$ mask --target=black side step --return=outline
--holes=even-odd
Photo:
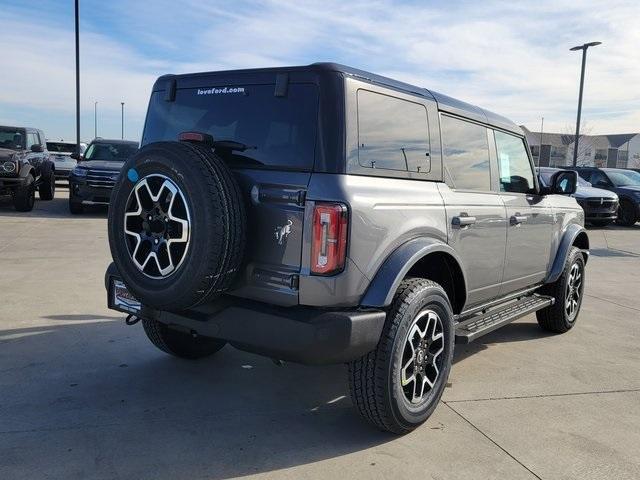
[[[456,324],[455,331],[455,342],[458,344],[466,344],[507,324],[523,316],[554,304],[554,298],[537,294],[532,294],[493,308],[485,312],[478,313]]]

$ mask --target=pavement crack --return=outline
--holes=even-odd
[[[491,397],[472,399],[448,400],[447,399],[446,404],[453,403],[474,402],[487,401],[512,400],[541,398],[564,397],[570,396],[593,395],[625,393],[640,392],[640,388],[635,388],[631,389],[624,389],[580,392],[574,392],[551,394],[539,394],[533,395],[513,396]]]
[[[622,307],[630,309],[637,311],[640,311],[640,308],[634,307],[627,305],[623,304],[610,300],[590,294],[585,294],[585,296],[593,298],[609,303]]]
[[[539,476],[523,463],[494,440],[490,436],[484,432],[472,422],[450,405],[446,402],[443,402],[446,406],[462,419],[465,422],[489,441],[502,451],[526,470],[538,480],[542,480],[540,476]]]

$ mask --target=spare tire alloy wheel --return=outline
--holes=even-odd
[[[188,203],[181,189],[169,178],[160,174],[151,174],[140,179],[129,195],[124,214],[124,231],[129,254],[134,264],[140,272],[153,279],[164,279],[174,273],[180,266],[187,255],[190,239],[191,221]]]

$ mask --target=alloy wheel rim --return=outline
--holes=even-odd
[[[583,273],[578,263],[574,263],[571,267],[566,287],[565,302],[565,311],[569,321],[573,321],[576,317],[579,306],[582,293],[583,283]]]
[[[126,205],[124,217],[124,230],[127,248],[131,259],[138,270],[148,277],[155,279],[164,279],[173,274],[180,266],[186,256],[190,242],[191,222],[189,208],[184,194],[177,184],[167,177],[159,174],[152,174],[144,177],[138,181],[129,195]]]
[[[439,377],[442,366],[442,354],[444,350],[444,330],[442,321],[439,315],[433,310],[422,310],[414,319],[405,340],[402,356],[402,363],[400,383],[406,399],[412,404],[420,404],[431,391]]]

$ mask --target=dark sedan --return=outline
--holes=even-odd
[[[108,205],[110,200],[111,192],[126,160],[137,151],[139,143],[133,141],[119,140],[95,139],[87,148],[86,152],[69,176],[69,209],[72,214],[81,214],[85,206],[96,205]]]
[[[578,203],[583,209],[585,213],[585,221],[595,226],[605,226],[616,220],[618,207],[618,197],[615,193],[599,188],[595,188],[587,181],[583,178],[579,177],[576,191],[573,195]],[[542,167],[538,169],[541,182],[545,185],[549,185],[552,175],[562,169],[555,168]]]
[[[619,200],[619,206],[617,220],[618,223],[625,226],[633,226],[640,218],[640,173],[628,169],[608,168],[584,167],[576,167],[575,169],[581,177],[588,181],[595,187],[617,193]]]

